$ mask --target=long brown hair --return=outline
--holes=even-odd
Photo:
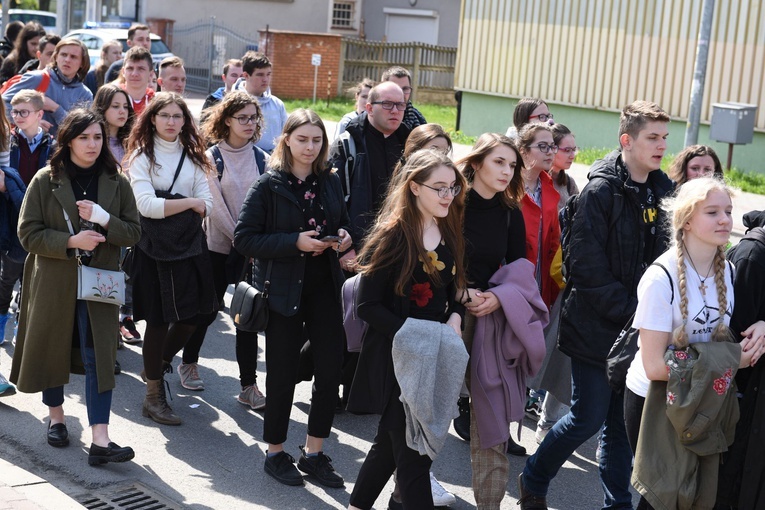
[[[378,216],[359,254],[359,273],[366,274],[400,265],[395,276],[394,290],[397,295],[404,296],[406,286],[410,283],[415,266],[421,261],[427,266],[426,272],[435,284],[440,283],[439,276],[423,244],[422,221],[415,195],[411,192],[411,183],[423,184],[438,167],[446,166],[455,172],[455,186],[465,187],[465,179],[451,160],[439,151],[424,149],[412,155],[390,184],[389,192]],[[444,241],[454,257],[456,269],[455,280],[456,288],[466,288],[466,279],[464,267],[464,253],[465,249],[463,232],[464,192],[454,197],[446,217],[439,219],[438,224]]]
[[[317,174],[330,168],[327,161],[329,149],[328,144],[328,139],[325,127],[320,117],[313,110],[300,108],[291,113],[286,121],[281,135],[275,148],[269,160],[269,167],[275,170],[287,172],[291,173],[293,165],[293,160],[290,148],[286,142],[286,138],[292,134],[296,129],[304,125],[308,124],[316,126],[320,128],[322,135],[322,147],[312,165],[312,173]]]
[[[489,154],[497,147],[502,145],[512,150],[516,156],[516,167],[510,182],[500,198],[508,208],[518,208],[525,193],[521,173],[524,167],[523,160],[519,151],[512,139],[504,135],[496,133],[484,133],[478,139],[469,153],[455,164],[462,169],[462,173],[471,187],[474,181],[477,167],[481,165]]]
[[[453,144],[451,138],[441,125],[433,123],[427,123],[415,127],[410,133],[406,141],[402,157],[395,166],[393,171],[393,175],[397,174],[405,164],[407,159],[414,153],[425,148],[427,144],[438,138],[444,138],[449,148],[450,153],[453,149]]]
[[[156,128],[151,120],[164,108],[172,104],[176,105],[181,109],[184,119],[184,124],[178,136],[182,147],[187,150],[187,156],[193,163],[202,168],[205,173],[211,173],[215,170],[205,153],[206,144],[196,128],[193,118],[183,98],[178,94],[171,92],[161,92],[156,94],[136,120],[131,131],[126,150],[131,161],[141,154],[145,155],[152,166],[156,165],[154,137],[156,133]]]
[[[114,95],[121,94],[125,95],[128,113],[128,118],[124,126],[120,127],[117,132],[117,137],[124,146],[131,131],[135,118],[135,114],[131,99],[127,92],[118,86],[110,83],[102,86],[98,89],[94,98],[91,108],[105,119],[105,113],[110,108]]]
[[[254,143],[258,141],[262,135],[263,125],[263,120],[262,111],[256,98],[245,91],[241,90],[233,90],[225,95],[222,101],[206,112],[207,116],[201,127],[202,134],[209,143],[215,144],[227,139],[230,133],[230,127],[226,124],[226,120],[233,122],[239,122],[232,118],[238,112],[242,110],[249,105],[254,105],[256,110],[257,119],[254,125],[254,132],[250,141]]]

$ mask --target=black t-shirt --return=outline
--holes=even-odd
[[[638,196],[640,204],[642,221],[644,229],[644,262],[646,266],[653,262],[653,254],[658,228],[657,222],[658,216],[658,204],[650,184],[646,183],[634,183],[638,190]]]
[[[426,266],[422,260],[415,266],[412,276],[412,285],[410,293],[410,309],[409,316],[413,318],[445,322],[449,303],[449,297],[446,292],[456,273],[456,268],[453,256],[443,240],[441,240],[435,249],[427,252],[435,269],[438,273],[440,281],[437,286],[426,271]]]

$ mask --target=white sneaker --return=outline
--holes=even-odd
[[[448,506],[456,503],[456,497],[445,489],[437,480],[432,472],[430,472],[430,481],[432,497],[435,507],[444,506]]]
[[[178,367],[178,372],[181,384],[186,389],[194,391],[200,391],[204,390],[204,382],[199,376],[197,363],[186,364],[182,363]]]
[[[541,444],[544,439],[549,431],[552,429],[550,428],[543,428],[538,425],[536,429],[535,435],[535,439],[537,443],[537,444]]]

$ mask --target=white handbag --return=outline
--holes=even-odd
[[[120,305],[125,304],[125,275],[121,270],[115,271],[91,267],[82,264],[80,250],[75,248],[78,263],[77,282],[78,280],[77,299]],[[64,216],[71,234],[75,235],[71,221],[66,211],[64,210]]]

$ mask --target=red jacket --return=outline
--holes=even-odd
[[[557,205],[560,197],[547,173],[541,172],[539,176],[541,183],[542,208],[538,207],[528,195],[524,195],[521,208],[524,218],[526,233],[526,258],[536,266],[538,256],[540,228],[540,221],[542,225],[541,233],[542,237],[541,246],[541,295],[549,310],[555,301],[559,292],[559,287],[551,276],[550,271],[553,259],[560,245],[560,229]]]

